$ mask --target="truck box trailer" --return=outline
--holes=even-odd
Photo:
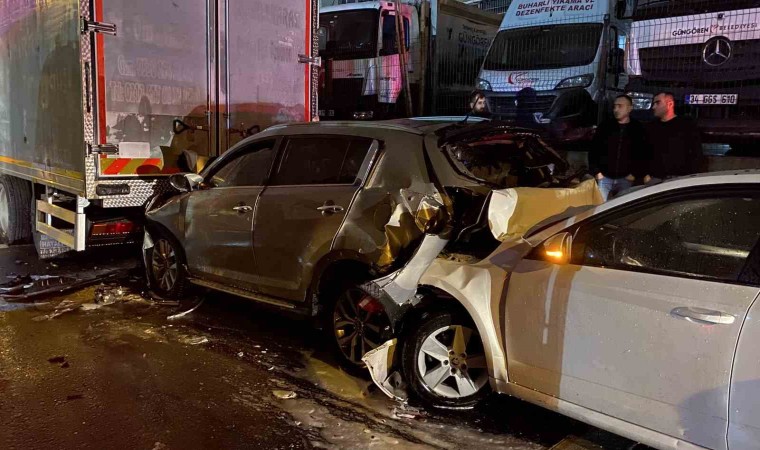
[[[34,240],[42,257],[98,245],[122,243],[138,236],[142,208],[151,197],[169,189],[168,176],[179,171],[197,169],[203,160],[217,156],[239,140],[272,124],[310,120],[316,111],[317,50],[316,29],[318,20],[316,0],[15,0],[0,3],[0,228],[11,242]]]
[[[400,117],[411,115],[444,115],[465,114],[468,110],[468,101],[481,63],[501,21],[500,15],[480,10],[455,0],[405,0],[401,1],[363,1],[324,7],[320,10],[319,49],[323,67],[319,82],[320,96],[319,114],[321,119],[374,119]],[[405,42],[404,47],[397,44],[402,38]]]

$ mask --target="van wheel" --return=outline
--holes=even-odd
[[[356,285],[348,284],[342,291],[335,301],[331,313],[331,329],[334,344],[339,355],[350,367],[358,368],[366,366],[361,358],[368,352],[376,348],[392,337],[390,322],[380,301],[371,295],[367,291]]]
[[[188,284],[188,282],[183,268],[184,262],[183,254],[179,246],[174,240],[167,237],[162,234],[158,234],[155,239],[153,248],[149,250],[147,261],[151,287],[161,296],[172,299],[177,299],[183,296]]]
[[[471,408],[490,393],[488,369],[482,340],[476,328],[469,319],[444,311],[427,314],[417,326],[409,332],[402,349],[402,371],[412,393],[425,403],[433,407],[452,408]]]
[[[29,242],[31,238],[32,229],[31,216],[31,183],[12,176],[4,175],[0,175],[0,233],[4,239],[9,244],[13,244]]]

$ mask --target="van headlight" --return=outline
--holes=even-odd
[[[634,110],[647,110],[651,109],[654,95],[649,93],[631,92],[626,93],[632,100]]]
[[[586,74],[578,76],[570,77],[563,80],[558,83],[555,89],[561,89],[581,87],[585,88],[586,87],[590,86],[594,79],[593,74]]]
[[[477,79],[476,80],[476,88],[477,90],[486,91],[492,91],[492,87],[489,81],[484,79],[479,78]]]

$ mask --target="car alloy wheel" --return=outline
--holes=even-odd
[[[171,291],[174,287],[177,281],[179,269],[178,260],[173,247],[170,242],[162,238],[156,242],[152,253],[151,262],[152,273],[154,280],[158,283],[158,287],[165,292]]]
[[[417,354],[417,367],[421,381],[425,388],[438,396],[453,399],[458,399],[472,396],[479,392],[488,382],[488,376],[486,359],[478,333],[471,328],[461,325],[450,325],[438,329],[429,334],[424,340]]]
[[[361,358],[368,352],[376,348],[386,340],[390,324],[380,302],[358,287],[350,287],[337,300],[333,313],[333,325],[334,337],[343,356],[354,365],[363,365]]]

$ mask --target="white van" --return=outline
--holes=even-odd
[[[582,141],[591,137],[593,128],[610,108],[615,97],[623,92],[628,80],[625,70],[624,53],[630,22],[620,18],[625,16],[627,1],[621,0],[514,0],[505,15],[499,31],[484,61],[476,87],[485,93],[491,113],[496,119],[513,120],[524,126],[536,125],[548,127],[562,141]]]

